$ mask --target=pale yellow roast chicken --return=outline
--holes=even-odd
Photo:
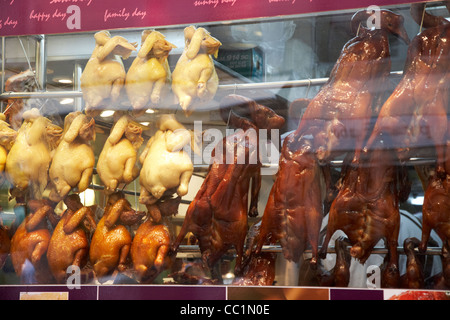
[[[38,110],[34,108],[23,113],[24,122],[18,132],[16,140],[11,149],[7,157],[6,164],[6,175],[12,186],[19,194],[24,194],[27,190],[33,199],[40,199],[45,188],[48,182],[48,171],[52,156],[52,152],[56,147],[61,137],[63,130],[58,126],[52,124],[50,120],[42,116]]]
[[[91,141],[95,140],[95,122],[93,118],[90,118],[80,112],[72,112],[66,116],[65,120],[63,137],[55,151],[49,170],[50,183],[50,193],[49,197],[53,202],[58,202],[64,199],[73,188],[78,193],[84,192],[91,183],[95,162],[95,157]]]
[[[171,50],[176,47],[165,39],[164,35],[159,32],[150,30],[145,30],[142,34],[142,46],[128,71],[126,79],[126,89],[128,97],[134,110],[138,112],[149,106],[154,107],[159,106],[161,100],[166,96],[170,89],[171,77],[171,72],[168,61],[168,57]]]
[[[160,118],[158,125],[159,129],[153,137],[148,142],[140,157],[140,161],[142,165],[140,176],[141,193],[139,200],[141,204],[154,204],[163,196],[166,191],[171,191],[176,192],[180,196],[185,196],[188,192],[188,186],[193,173],[193,165],[190,155],[183,148],[190,144],[193,151],[198,150],[193,139],[193,134],[175,119],[174,115],[165,115]]]
[[[100,154],[97,165],[97,171],[100,178],[105,187],[105,192],[108,194],[114,192],[117,187],[121,184],[128,184],[135,180],[139,174],[139,168],[137,165],[138,151],[143,142],[142,133],[143,127],[131,120],[129,116],[123,114],[115,124]]]
[[[183,53],[178,61],[172,76],[172,89],[186,115],[190,115],[193,111],[192,105],[195,103],[203,104],[213,99],[217,91],[219,83],[217,72],[216,72],[212,55],[217,56],[219,48],[222,45],[220,41],[212,37],[206,29],[191,26],[184,29],[185,41],[185,48]]]
[[[110,103],[115,103],[119,99],[121,91],[124,85],[126,77],[126,73],[122,59],[128,59],[132,52],[136,50],[137,44],[130,44],[125,38],[118,36],[112,37],[108,31],[102,31],[95,34],[96,47],[81,76],[81,87],[86,105],[86,113],[93,116],[100,112],[96,108],[102,107],[102,104],[107,103],[103,100],[110,99]]]
[[[6,117],[2,112],[0,115],[0,173],[4,172],[6,164],[7,155],[9,151],[14,143],[17,136],[17,131],[11,128],[11,127],[6,121]]]

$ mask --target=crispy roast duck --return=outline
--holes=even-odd
[[[212,163],[203,184],[188,209],[184,223],[180,232],[171,250],[175,252],[188,232],[192,232],[198,240],[200,248],[205,265],[211,269],[226,251],[234,247],[238,253],[235,271],[238,275],[241,271],[244,247],[248,229],[248,215],[257,216],[257,205],[261,180],[260,171],[261,165],[258,154],[258,134],[256,130],[259,129],[254,121],[244,118],[233,112],[232,105],[255,104],[254,107],[264,110],[268,119],[273,119],[264,125],[269,129],[284,126],[284,120],[270,109],[241,96],[233,95],[224,98],[221,103],[222,119],[231,126],[242,129],[229,136],[225,137],[215,148],[212,153]],[[250,195],[249,195],[250,182],[252,186]],[[251,199],[250,208],[248,202],[249,196]]]
[[[266,241],[273,243],[280,241],[285,258],[297,262],[309,243],[313,251],[312,266],[317,265],[319,233],[323,217],[323,204],[329,184],[327,171],[319,167],[319,161],[328,161],[335,155],[344,151],[354,151],[354,162],[358,162],[365,138],[369,129],[369,120],[378,101],[380,89],[386,84],[390,69],[390,55],[388,38],[389,32],[408,40],[403,24],[403,17],[386,10],[381,10],[381,29],[371,30],[360,28],[360,35],[349,41],[345,46],[328,82],[310,103],[296,131],[289,135],[284,141],[276,180],[271,191],[264,213],[260,236],[256,242],[255,252],[259,252]],[[354,31],[362,21],[367,21],[368,16],[364,10],[354,14],[352,21]]]

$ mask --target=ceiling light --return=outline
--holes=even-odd
[[[146,113],[151,114],[155,113],[155,110],[153,109],[148,109],[147,108]]]
[[[103,111],[100,115],[100,117],[101,117],[105,118],[110,117],[114,115],[115,111],[111,110],[107,110]]]
[[[73,98],[67,98],[62,100],[61,99],[60,104],[65,105],[71,104],[75,101],[74,100]]]
[[[141,125],[145,126],[149,126],[150,124],[150,122],[140,122]]]

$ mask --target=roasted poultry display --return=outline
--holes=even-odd
[[[158,130],[152,138],[151,137],[139,158],[142,165],[140,173],[140,180],[141,190],[139,202],[146,205],[153,204],[163,197],[166,192],[172,193],[176,193],[181,197],[187,194],[190,180],[194,170],[192,161],[190,155],[183,148],[190,144],[192,149],[196,149],[193,135],[180,123],[176,120],[174,115],[162,115],[158,122]]]
[[[51,238],[51,234],[49,230],[47,221],[55,221],[54,218],[50,220],[50,216],[55,215],[53,208],[50,202],[46,200],[30,200],[27,206],[30,213],[16,230],[11,240],[10,255],[16,273],[20,278],[23,272],[26,267],[27,263],[32,265],[33,270],[33,278],[40,283],[50,283],[51,279],[51,275],[47,261],[46,254]]]
[[[117,188],[123,184],[128,184],[135,180],[139,175],[140,170],[137,164],[138,158],[138,151],[143,142],[142,134],[143,130],[139,124],[132,121],[130,117],[126,115],[122,115],[115,123],[108,138],[105,143],[98,159],[97,168],[98,175],[105,186],[105,193],[113,193]]]
[[[95,140],[95,122],[93,118],[90,118],[80,112],[73,112],[65,117],[64,131],[61,139],[54,153],[49,170],[49,176],[51,184],[49,199],[57,203],[62,200],[73,190],[79,193],[83,192],[87,189],[91,182],[93,174],[95,162],[95,157],[93,148],[90,142]]]
[[[354,152],[353,163],[358,163],[363,144],[369,128],[369,121],[379,97],[379,88],[385,84],[390,71],[390,56],[388,36],[391,33],[407,38],[403,25],[403,17],[386,10],[381,10],[381,28],[377,30],[360,29],[360,35],[349,41],[344,47],[327,83],[309,104],[297,130],[288,136],[284,142],[279,163],[279,169],[265,209],[259,238],[256,242],[256,253],[260,252],[262,246],[268,238],[272,242],[280,241],[286,259],[297,262],[308,245],[312,247],[313,257],[310,263],[315,266],[318,260],[319,233],[323,217],[323,205],[329,189],[330,181],[327,169],[319,167],[319,161],[324,162],[331,160],[337,154],[345,152]],[[353,30],[363,21],[367,21],[367,11],[357,12],[352,19]]]
[[[32,195],[31,199],[40,199],[44,190],[48,183],[48,172],[52,156],[52,152],[56,147],[61,137],[62,132],[61,128],[51,123],[50,120],[42,116],[37,109],[31,109],[23,113],[24,121],[18,132],[16,140],[7,156],[6,165],[6,175],[12,186],[18,193],[28,193]]]
[[[36,76],[32,70],[27,70],[9,78],[8,79],[5,84],[5,92],[33,92],[37,85]],[[22,124],[23,118],[23,112],[26,111],[26,108],[24,99],[9,99],[6,107],[4,113],[6,117],[6,120],[14,130],[18,130]]]
[[[347,287],[350,281],[351,274],[350,273],[351,257],[350,253],[348,249],[349,241],[345,238],[341,237],[335,240],[336,256],[336,263],[334,268],[330,271],[325,270],[319,263],[318,268],[319,271],[317,275],[318,281],[321,286],[332,287]]]
[[[321,251],[321,256],[325,258],[329,242],[335,231],[342,230],[347,236],[352,246],[350,251],[351,256],[359,260],[363,265],[379,241],[384,239],[389,252],[389,259],[382,278],[382,287],[397,287],[400,276],[398,266],[398,254],[397,250],[400,225],[399,203],[406,200],[410,190],[407,173],[402,166],[397,166],[396,156],[393,151],[386,148],[381,141],[369,152],[365,151],[357,167],[352,164],[343,169],[344,178],[338,194],[331,206],[326,236]]]
[[[207,175],[199,191],[189,207],[181,230],[171,250],[176,251],[181,242],[188,232],[192,232],[198,240],[204,263],[211,271],[215,278],[213,267],[226,251],[234,247],[237,253],[235,272],[238,276],[242,271],[242,264],[245,241],[248,229],[247,215],[257,216],[257,205],[261,183],[260,171],[261,167],[258,152],[258,137],[257,128],[253,122],[236,114],[231,110],[228,123],[236,128],[242,129],[233,134],[226,137],[215,148],[212,152],[212,162]],[[279,116],[266,126],[274,128],[276,124],[284,123]],[[230,99],[225,98],[220,108],[229,110],[230,106]],[[236,103],[236,99],[231,99],[232,102]],[[237,101],[242,103],[242,97]],[[250,183],[252,187],[249,195]],[[249,196],[251,201],[249,208]],[[267,112],[269,108],[264,107]]]
[[[418,248],[420,241],[416,238],[406,238],[403,246],[407,256],[407,260],[406,273],[400,277],[400,284],[402,288],[413,289],[420,289],[424,288],[425,282],[425,277],[423,267],[423,259],[415,252],[415,248]]]
[[[116,274],[118,272],[122,272],[126,270],[128,262],[128,258],[132,242],[132,236],[126,227],[128,225],[132,225],[138,223],[143,218],[143,214],[132,209],[130,204],[122,192],[117,192],[110,195],[102,218],[98,223],[90,245],[89,257],[95,273],[96,278],[101,282],[105,281],[107,276]]]
[[[197,106],[197,104],[203,104],[213,99],[218,89],[219,81],[212,56],[217,57],[219,48],[222,44],[217,39],[213,38],[207,30],[203,28],[197,28],[191,26],[184,29],[185,43],[185,48],[183,53],[177,63],[172,75],[172,89],[186,115],[190,115]]]
[[[73,194],[66,197],[64,201],[67,207],[55,229],[51,237],[47,253],[47,258],[50,269],[57,283],[65,283],[68,275],[66,270],[71,266],[76,266],[80,269],[84,267],[88,260],[89,247],[90,243],[88,235],[84,228],[88,227],[87,231],[93,231],[96,227],[96,223],[91,208],[85,206],[81,203],[80,198],[77,194]]]
[[[172,78],[171,71],[168,62],[168,57],[171,50],[176,47],[165,39],[164,35],[159,32],[150,30],[144,30],[142,34],[142,46],[136,58],[127,73],[126,82],[126,89],[128,97],[134,110],[139,112],[143,110],[147,107],[157,107],[169,92]]]
[[[374,130],[367,144],[368,149],[383,134],[388,134],[390,138],[388,148],[397,150],[401,160],[407,159],[411,154],[418,156],[417,148],[433,146],[437,157],[437,171],[439,175],[445,175],[444,162],[444,140],[447,130],[448,85],[450,65],[450,24],[444,19],[437,19],[424,11],[425,4],[412,4],[413,17],[417,19],[417,23],[428,29],[424,30],[414,38],[409,47],[406,63],[404,69],[403,77],[393,93],[385,103],[380,111]],[[439,25],[433,24],[438,21]]]
[[[17,136],[17,131],[11,128],[11,127],[5,120],[5,114],[0,114],[0,172],[2,173],[5,171],[7,156],[15,141]]]
[[[124,86],[126,78],[126,73],[122,59],[128,59],[132,52],[136,50],[137,44],[131,44],[125,39],[119,36],[111,37],[110,31],[102,31],[95,34],[95,38],[96,46],[81,76],[81,88],[85,102],[86,114],[93,116],[99,113],[96,109],[116,103]],[[108,98],[110,102],[107,102]]]

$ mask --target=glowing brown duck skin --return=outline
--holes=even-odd
[[[411,289],[420,289],[424,288],[425,284],[424,274],[423,267],[423,262],[421,261],[419,256],[415,253],[414,249],[419,246],[420,242],[417,238],[409,238],[404,240],[404,249],[407,256],[407,265],[406,272],[400,279],[402,288]]]
[[[404,71],[404,76],[392,94],[380,110],[377,122],[366,147],[370,148],[372,144],[382,134],[388,134],[393,144],[386,147],[398,150],[400,158],[406,158],[411,154],[409,150],[425,145],[435,146],[438,161],[437,172],[442,175],[444,174],[444,139],[447,129],[448,82],[450,75],[448,71],[450,67],[450,24],[444,19],[434,18],[425,12],[424,26],[430,28],[417,35],[410,44]],[[412,6],[414,12],[425,7],[421,4]],[[421,18],[423,10],[419,10]],[[416,13],[412,15],[417,18],[418,14]],[[440,25],[431,25],[439,22]],[[421,19],[416,22],[421,24]]]
[[[369,127],[369,120],[372,114],[372,109],[376,104],[377,94],[387,80],[390,70],[389,32],[399,35],[407,41],[408,40],[403,24],[403,17],[386,10],[381,10],[381,29],[372,31],[362,28],[360,34],[345,45],[327,83],[310,103],[296,131],[286,138],[281,153],[276,181],[271,191],[264,215],[256,252],[260,251],[266,237],[280,242],[286,259],[294,261],[298,260],[309,244],[312,248],[313,256],[311,262],[313,266],[317,265],[319,232],[323,217],[324,183],[326,175],[324,170],[319,167],[318,160],[330,160],[334,154],[350,151],[355,151],[354,162],[358,163],[360,155]],[[353,30],[356,30],[360,22],[368,20],[366,11],[359,11],[352,19]]]
[[[398,35],[409,44],[409,40],[403,25],[404,18],[387,10],[380,10],[381,24],[380,29],[374,30],[369,30],[361,26],[359,30],[359,35],[351,40],[345,45],[337,62],[331,73],[328,81],[308,106],[296,132],[298,136],[308,133],[309,128],[317,126],[321,128],[321,132],[317,134],[314,147],[318,160],[327,160],[335,152],[340,153],[350,150],[356,150],[355,161],[357,160],[366,138],[372,111],[375,107],[380,94],[384,91],[391,68],[389,41],[388,37],[389,33]],[[352,28],[355,33],[362,22],[367,21],[369,17],[366,11],[362,10],[356,13],[352,19]]]

